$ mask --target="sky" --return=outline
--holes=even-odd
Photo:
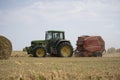
[[[66,39],[70,40],[74,48],[76,47],[76,42],[78,38],[78,36],[86,35],[93,36],[100,36],[104,39],[105,43],[106,49],[111,47],[120,48],[120,0],[0,0],[0,35],[2,35],[6,37],[10,40],[11,40],[13,46],[13,50],[22,50],[25,46],[30,46],[30,42],[33,40],[44,40],[45,34],[46,31],[51,30],[60,30],[65,31],[65,33]]]

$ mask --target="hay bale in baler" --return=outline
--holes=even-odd
[[[0,59],[7,59],[11,56],[12,50],[12,45],[10,40],[5,37],[0,35]]]
[[[97,57],[102,57],[102,54],[105,49],[105,43],[101,36],[80,36],[82,37],[78,37],[77,44],[77,46],[75,50],[75,56],[80,57],[78,56],[90,57],[92,56]]]

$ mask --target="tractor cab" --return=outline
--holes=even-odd
[[[46,34],[45,40],[58,39],[63,39],[64,40],[65,39],[64,32],[62,31],[47,31]]]

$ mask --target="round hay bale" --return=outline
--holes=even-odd
[[[12,50],[12,45],[10,41],[11,40],[9,40],[5,37],[0,35],[0,59],[7,59],[11,56]]]

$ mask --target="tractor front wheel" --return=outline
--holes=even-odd
[[[35,47],[33,51],[33,56],[36,57],[45,57],[46,55],[46,49],[44,47],[40,46],[36,47]]]
[[[62,43],[61,43],[57,49],[58,52],[58,56],[63,57],[71,57],[73,54],[73,49],[71,45],[72,44],[66,43],[68,42],[64,42]]]

